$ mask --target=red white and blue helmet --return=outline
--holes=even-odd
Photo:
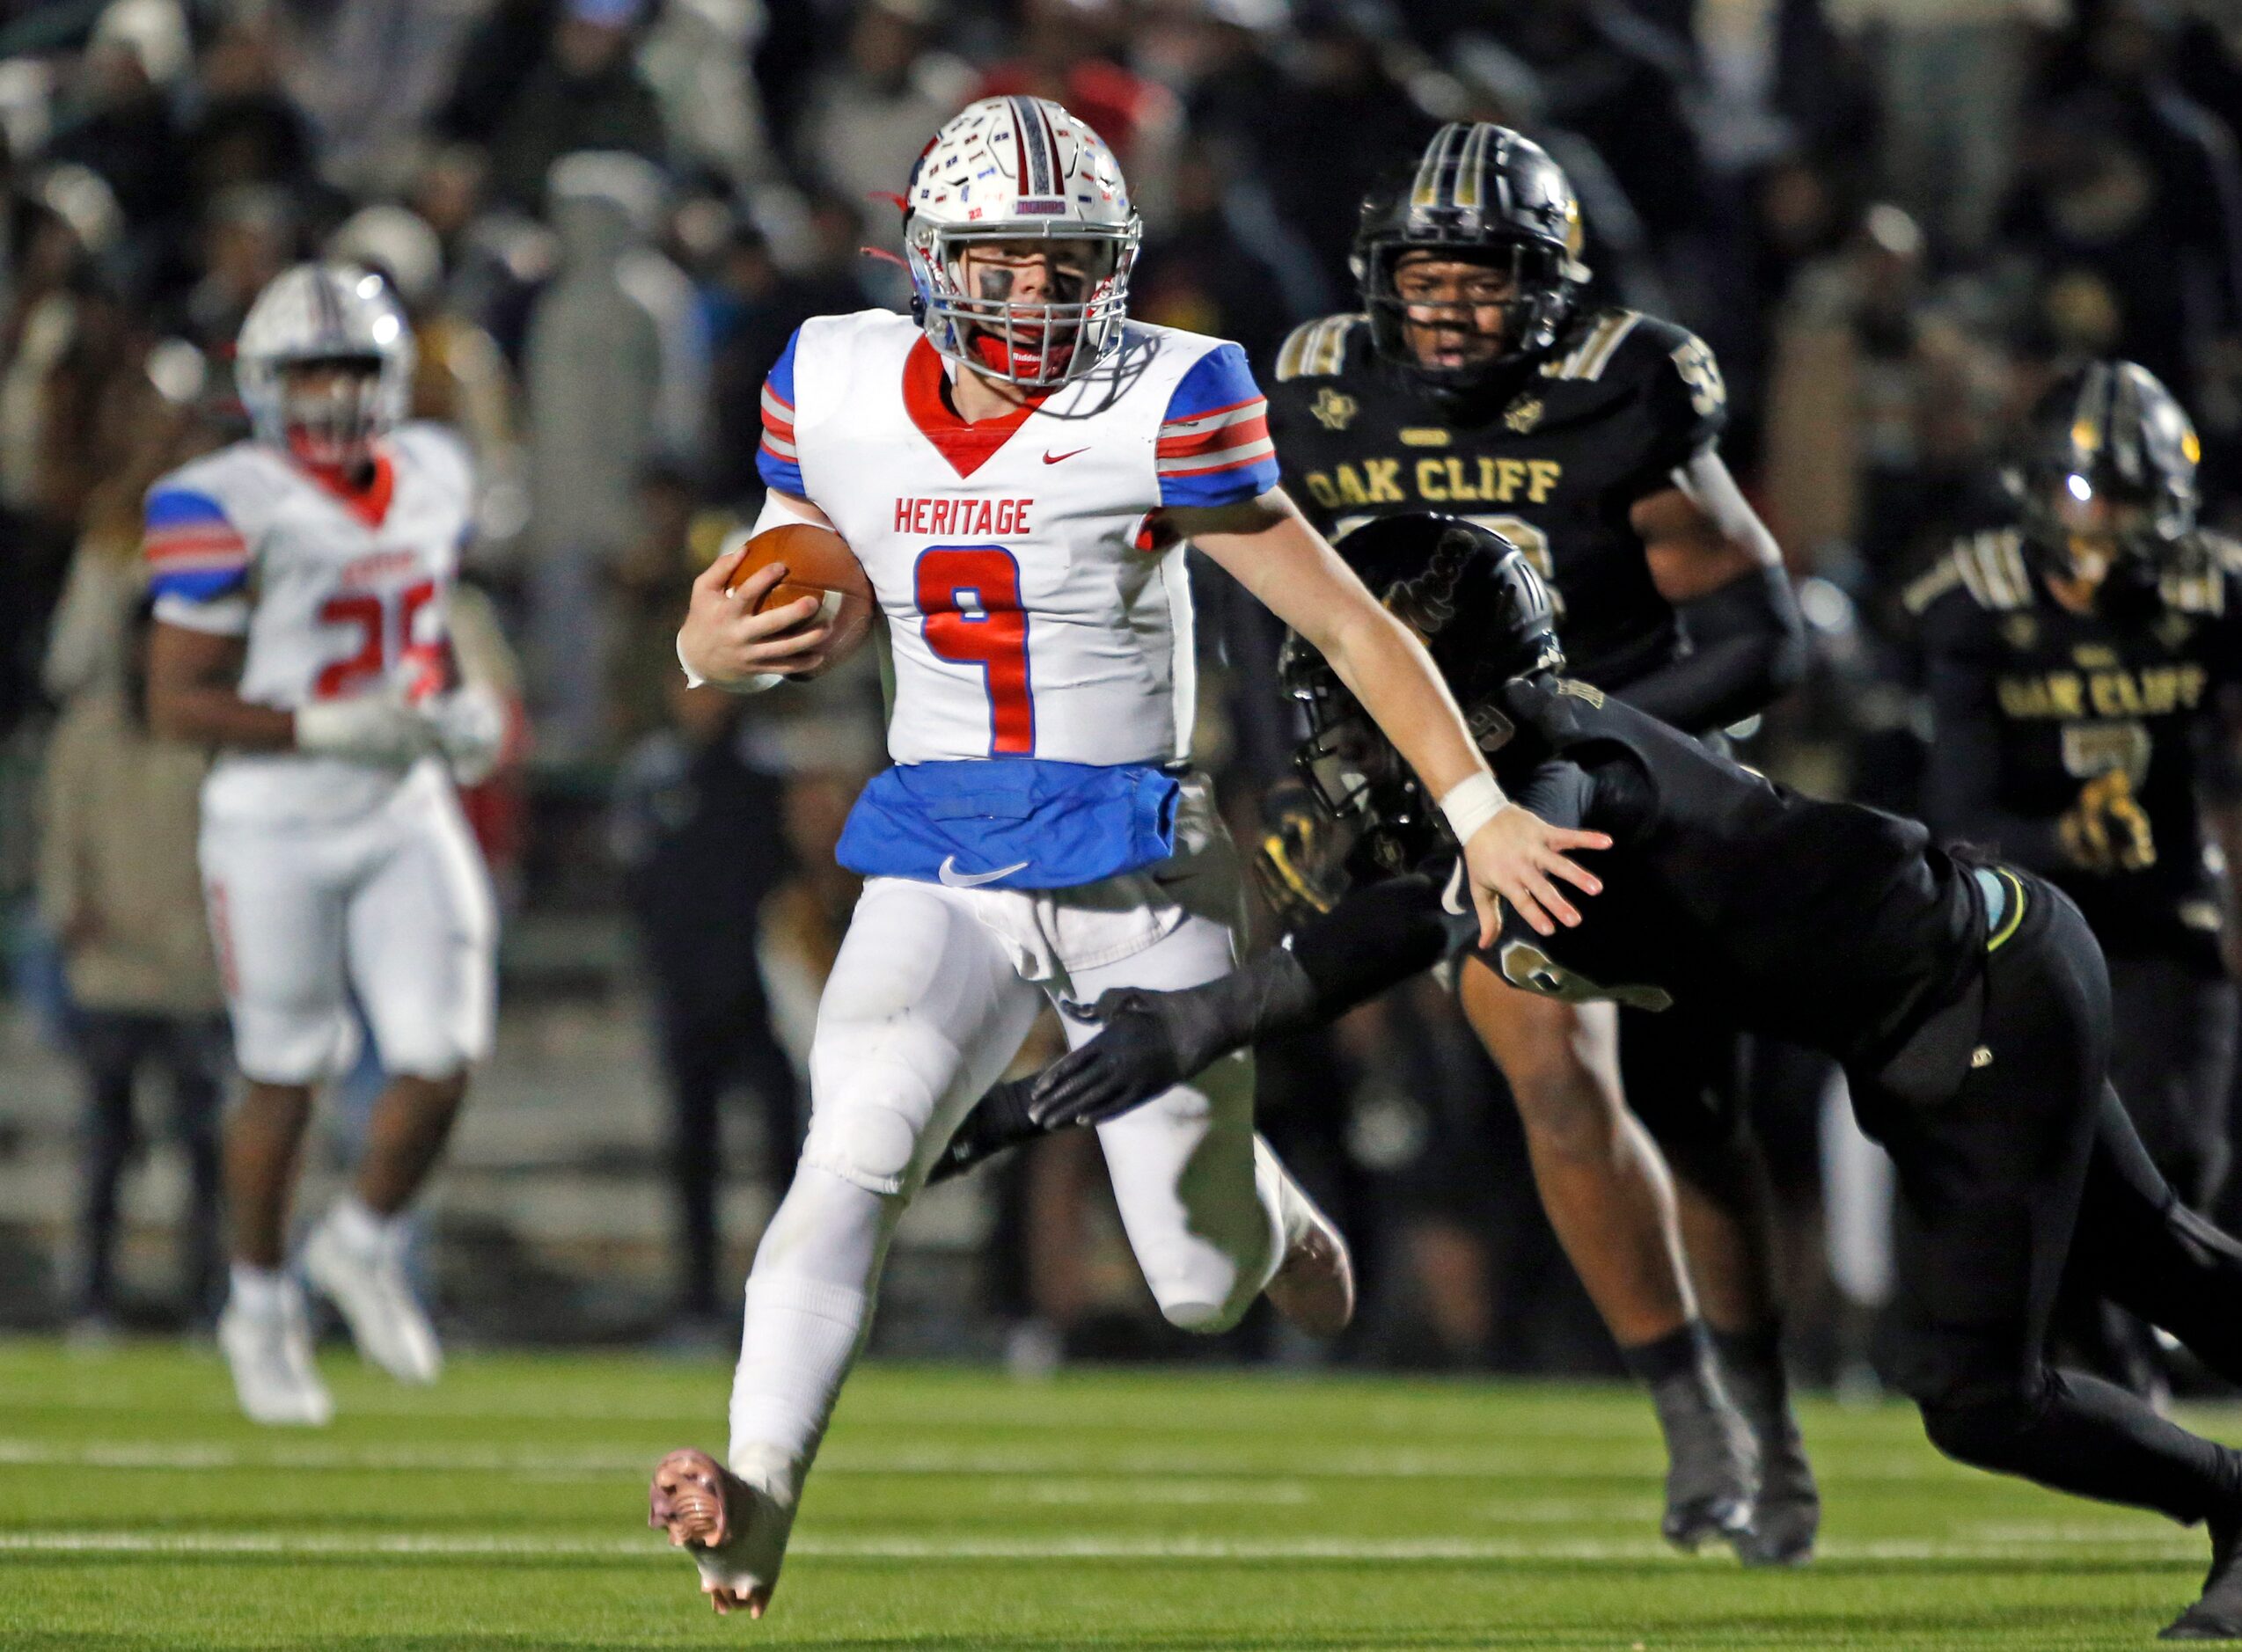
[[[236,350],[237,386],[258,437],[315,463],[339,462],[400,420],[407,412],[415,361],[414,337],[384,278],[356,265],[332,261],[297,265],[274,279],[254,301],[239,332]],[[366,369],[363,380],[310,402],[293,396],[284,380],[287,368],[319,362],[351,363]]]
[[[1141,238],[1141,226],[1113,152],[1090,128],[1056,102],[1027,95],[977,101],[941,128],[919,158],[905,193],[905,240],[914,289],[913,311],[936,351],[979,372],[1032,386],[1060,384],[1093,369],[1120,348],[1129,279]],[[1091,284],[1081,302],[1065,303],[977,297],[964,284],[961,257],[971,243],[1037,238],[1094,244]]]

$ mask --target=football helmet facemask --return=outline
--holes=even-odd
[[[1541,147],[1508,128],[1486,123],[1449,123],[1430,142],[1412,169],[1396,173],[1369,194],[1362,207],[1351,261],[1378,353],[1439,397],[1470,397],[1518,363],[1550,350],[1590,274],[1580,256],[1584,240],[1578,199],[1563,172]],[[1410,280],[1403,271],[1425,255],[1483,267],[1493,274],[1492,290],[1481,298],[1462,284]],[[1467,346],[1444,362],[1437,333],[1484,335],[1476,313],[1490,308],[1501,311],[1499,334],[1491,349]]]

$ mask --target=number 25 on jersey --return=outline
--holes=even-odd
[[[348,698],[363,691],[371,679],[392,676],[400,664],[407,669],[401,686],[409,698],[419,698],[442,689],[444,662],[442,643],[414,640],[415,620],[437,593],[435,582],[424,581],[393,592],[355,591],[332,597],[319,609],[317,618],[322,625],[355,631],[355,646],[347,654],[328,662],[318,674],[314,691],[319,700]]]

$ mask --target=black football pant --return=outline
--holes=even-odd
[[[2208,1235],[2191,1235],[2114,1100],[2106,1079],[2111,1037],[2109,980],[2099,947],[2074,906],[2053,888],[2026,876],[2023,924],[1987,961],[1982,981],[1959,1003],[1934,1014],[1879,1071],[1851,1076],[1862,1125],[1888,1148],[1896,1165],[1897,1384],[1920,1404],[1930,1439],[1954,1458],[2090,1497],[2155,1509],[2183,1523],[2242,1509],[2242,1457],[2170,1423],[2128,1392],[2092,1377],[2053,1369],[2045,1354],[2051,1312],[2073,1242],[2114,1292],[2153,1320],[2178,1314],[2231,1358],[2238,1334],[2216,1319],[2242,1320],[2242,1259]],[[2156,1276],[2166,1265],[2184,1267],[2186,1287]],[[2193,1306],[2178,1300],[2189,1290],[2209,1298]]]
[[[2111,1078],[2150,1159],[2188,1206],[2208,1210],[2225,1181],[2231,1151],[2227,1131],[2228,1098],[2236,1055],[2238,1006],[2236,990],[2212,958],[2189,959],[2162,954],[2121,951],[2109,955],[2114,1023],[2125,1031],[2113,1050]]]

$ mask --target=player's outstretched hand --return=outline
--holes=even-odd
[[[1208,1020],[1188,994],[1136,989],[1110,989],[1092,1005],[1062,1004],[1062,1012],[1076,1021],[1102,1027],[1098,1035],[1047,1067],[1033,1079],[1029,1115],[1045,1130],[1099,1123],[1125,1112],[1190,1077],[1205,1064],[1202,1021]]]
[[[1564,852],[1609,848],[1613,840],[1607,834],[1552,825],[1517,803],[1507,804],[1477,830],[1462,850],[1479,922],[1481,947],[1492,946],[1500,929],[1500,901],[1508,901],[1539,935],[1554,935],[1557,925],[1578,926],[1581,916],[1557,885],[1558,879],[1591,896],[1601,892],[1601,880],[1572,860]]]
[[[788,575],[786,565],[775,562],[756,571],[734,591],[724,585],[745,552],[745,545],[715,559],[693,582],[689,607],[678,640],[679,657],[700,676],[718,686],[741,689],[758,677],[786,676],[815,669],[820,662],[817,651],[830,636],[830,626],[810,624],[819,611],[817,599],[810,596],[758,613],[755,606]]]

